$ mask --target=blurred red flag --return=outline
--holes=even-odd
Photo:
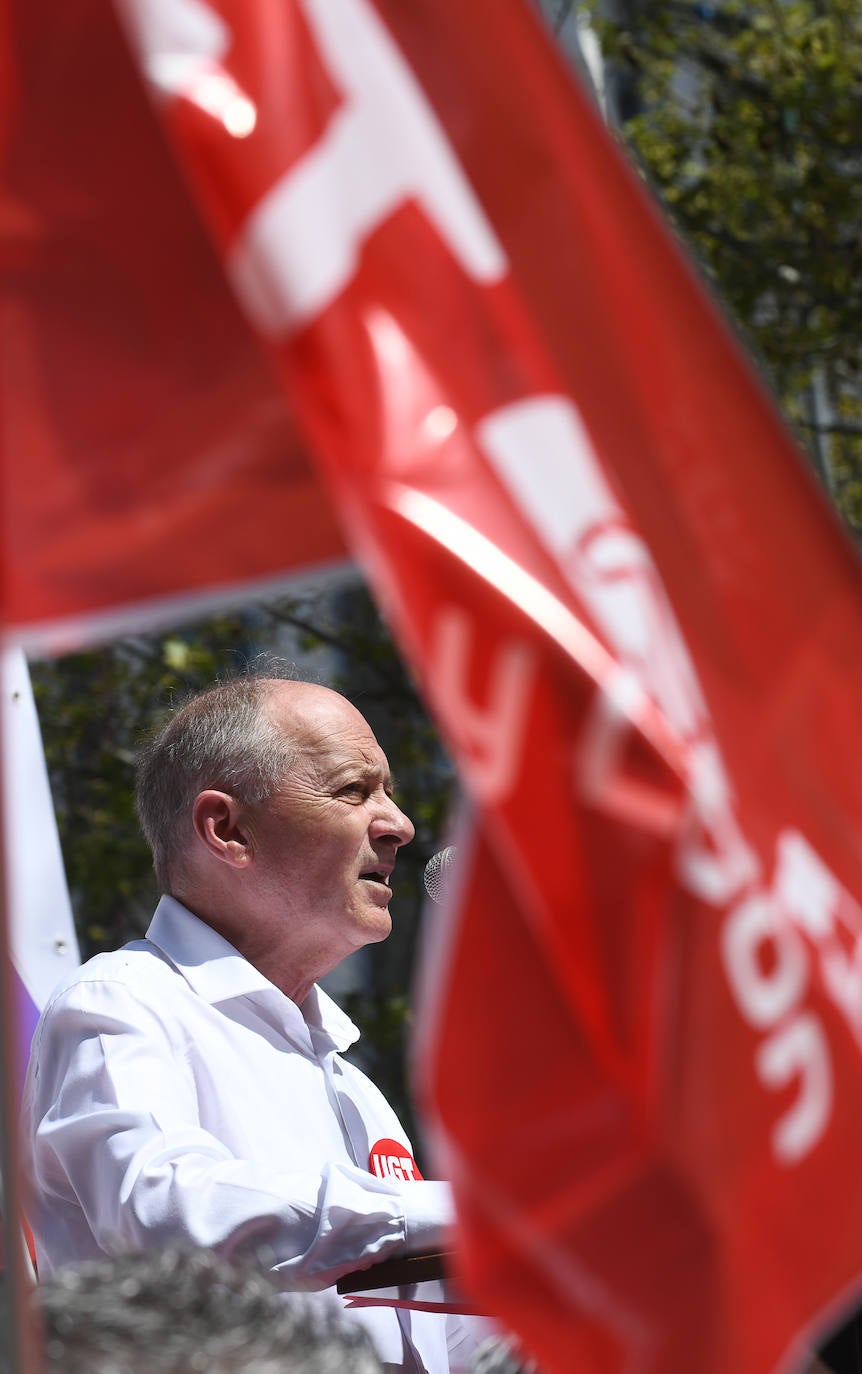
[[[858,749],[860,581],[857,563],[760,389],[594,114],[562,68],[528,6],[511,0],[297,0],[285,5],[124,2],[120,8],[172,141],[248,318],[268,345],[296,418],[460,766],[475,809],[461,841],[461,871],[430,958],[417,1076],[459,1204],[465,1280],[474,1296],[516,1330],[548,1371],[675,1371],[693,1359],[704,1370],[754,1374],[789,1358],[861,1280],[862,1206],[854,1185],[862,1134],[857,1104],[862,1003]]]
[[[110,0],[29,0],[6,7],[0,28],[3,116],[0,144],[0,408],[3,449],[3,618],[7,631],[36,643],[63,643],[128,622],[128,607],[136,606],[135,619],[178,616],[203,599],[347,556],[334,516],[290,420],[279,386],[233,299],[121,36]]]

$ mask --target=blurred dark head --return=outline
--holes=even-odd
[[[68,1267],[34,1289],[34,1302],[44,1335],[46,1374],[381,1374],[382,1368],[366,1332],[345,1315],[338,1300],[322,1294],[282,1293],[264,1272],[230,1263],[207,1251],[173,1249]]]

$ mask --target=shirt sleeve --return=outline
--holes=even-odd
[[[350,1163],[324,1162],[319,1173],[281,1173],[233,1156],[226,1146],[198,1123],[194,1075],[163,1020],[120,983],[90,981],[76,984],[58,997],[42,1020],[35,1040],[22,1111],[29,1196],[28,1215],[36,1240],[41,1272],[51,1271],[64,1245],[86,1258],[88,1249],[110,1253],[122,1248],[145,1249],[182,1240],[230,1255],[254,1253],[291,1283],[328,1288],[343,1272],[371,1265],[401,1250],[448,1243],[453,1216],[450,1192],[445,1184],[381,1179]]]

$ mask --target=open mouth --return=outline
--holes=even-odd
[[[382,886],[389,890],[389,880],[388,875],[385,871],[379,870],[368,870],[360,875],[362,880],[373,882]]]

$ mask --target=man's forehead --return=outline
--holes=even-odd
[[[323,732],[312,731],[297,747],[293,766],[316,778],[320,784],[329,787],[357,780],[376,784],[380,781],[388,789],[394,786],[387,758],[370,732],[360,734],[349,729]]]
[[[288,731],[304,731],[332,724],[351,722],[358,726],[369,728],[361,714],[346,698],[332,689],[316,684],[300,681],[264,680],[266,708],[271,718]]]
[[[335,759],[349,757],[365,762],[369,768],[387,768],[385,757],[368,723],[359,711],[345,698],[331,689],[308,683],[273,681],[268,691],[267,708],[275,724],[296,747],[297,752]]]

